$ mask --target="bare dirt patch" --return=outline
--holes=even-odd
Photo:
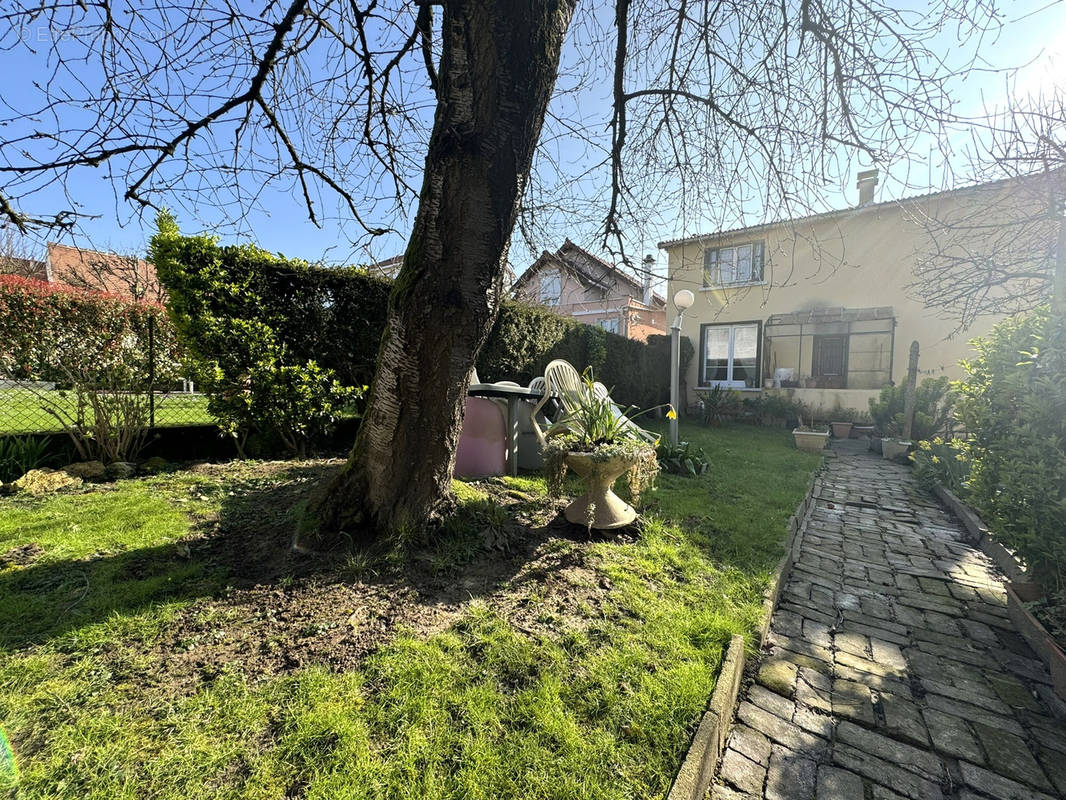
[[[481,518],[475,510],[459,532],[443,533],[433,543],[398,558],[384,554],[302,555],[292,550],[293,510],[335,463],[318,463],[298,469],[281,462],[257,467],[256,477],[267,488],[232,489],[219,514],[196,517],[197,535],[178,544],[183,553],[225,570],[227,587],[220,595],[193,602],[156,640],[141,646],[116,645],[113,656],[124,663],[123,674],[173,692],[185,692],[225,670],[237,670],[257,682],[314,664],[342,672],[357,668],[363,659],[402,632],[425,637],[450,627],[474,601],[483,603],[528,635],[557,635],[586,627],[591,619],[602,618],[610,582],[597,571],[587,532],[567,524],[552,504],[490,481],[477,486],[491,496],[487,505],[500,510]],[[139,560],[129,566],[140,574],[153,574],[153,565]],[[226,468],[204,465],[200,473],[223,477]]]
[[[36,542],[32,542],[14,547],[0,555],[0,570],[11,566],[28,566],[38,559],[44,552],[43,548]]]

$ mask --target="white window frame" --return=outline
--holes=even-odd
[[[610,333],[619,334],[620,330],[619,321],[616,317],[611,318],[604,318],[599,320],[599,327],[605,331]]]
[[[561,302],[562,278],[560,270],[545,270],[540,273],[539,293],[540,301],[543,305],[551,306],[559,306]],[[554,293],[550,293],[551,287],[554,287]]]
[[[760,361],[762,354],[762,327],[761,322],[756,320],[733,323],[709,324],[701,326],[700,341],[700,375],[701,387],[746,388],[745,380],[734,380],[734,359],[736,332],[738,328],[756,327],[756,345],[755,366],[756,378],[752,381],[756,389],[758,385],[758,380],[761,375],[761,366]],[[725,380],[707,380],[707,331],[712,328],[725,329],[729,330],[727,365],[727,376]]]
[[[765,242],[758,240],[723,247],[709,248],[704,251],[704,288],[723,288],[764,284],[765,280]],[[747,271],[744,277],[737,272],[742,252],[747,254]],[[724,280],[723,267],[728,262],[729,280]],[[755,273],[755,264],[758,264],[758,274]]]

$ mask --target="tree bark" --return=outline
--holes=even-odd
[[[441,64],[438,73],[438,100],[416,220],[389,303],[386,327],[363,423],[347,466],[312,502],[306,524],[317,527],[320,541],[340,535],[360,544],[388,534],[404,535],[420,531],[446,508],[469,376],[498,312],[508,245],[548,103],[555,84],[562,45],[577,0],[474,0],[443,3]]]

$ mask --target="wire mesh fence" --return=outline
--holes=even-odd
[[[214,420],[208,411],[208,397],[198,391],[191,377],[173,377],[173,369],[164,370],[168,374],[161,376],[155,345],[155,319],[149,319],[149,336],[147,358],[136,368],[125,370],[109,370],[107,381],[23,381],[0,378],[0,436],[15,434],[63,433],[74,424],[83,429],[93,429],[98,415],[121,413],[129,421],[150,429],[156,428],[213,424]]]

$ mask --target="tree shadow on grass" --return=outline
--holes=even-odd
[[[383,547],[376,552],[301,555],[291,547],[296,515],[313,486],[337,466],[304,465],[279,468],[278,480],[264,483],[220,482],[225,492],[218,515],[195,520],[188,536],[176,542],[76,560],[38,562],[0,572],[0,648],[15,650],[45,643],[115,617],[133,617],[167,604],[188,604],[144,643],[170,681],[211,671],[222,664],[235,662],[251,672],[271,674],[314,662],[345,669],[402,629],[428,634],[448,627],[472,600],[499,593],[530,594],[530,584],[551,584],[556,577],[583,568],[586,532],[560,521],[550,504],[496,486],[489,501],[459,508],[456,515],[429,543],[401,554]],[[554,590],[537,587],[539,597]],[[559,543],[543,548],[550,538]]]

